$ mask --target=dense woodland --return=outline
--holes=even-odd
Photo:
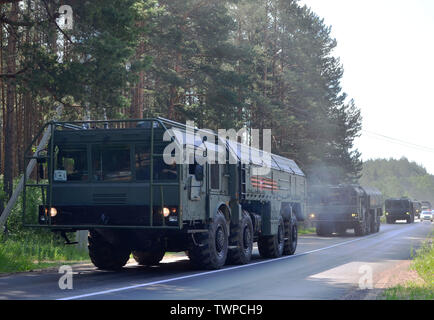
[[[434,200],[432,192],[434,189],[434,176],[427,173],[426,169],[414,162],[410,162],[406,157],[399,160],[391,159],[381,159],[371,160],[364,162],[362,171],[363,175],[360,181],[361,185],[376,187],[382,192],[384,199],[389,198],[397,198],[406,197],[421,201],[426,200],[434,204]]]
[[[194,120],[199,127],[214,129],[221,128],[239,128],[272,129],[272,152],[297,160],[312,182],[348,182],[358,179],[362,166],[359,152],[353,148],[353,141],[361,129],[360,111],[342,90],[340,83],[344,68],[333,52],[337,42],[330,35],[330,28],[314,12],[292,0],[180,0],[174,1],[158,0],[70,0],[66,1],[44,0],[0,0],[0,102],[1,148],[0,175],[4,181],[3,199],[10,197],[13,179],[23,173],[23,151],[43,124],[53,118],[56,102],[65,104],[64,120],[141,118],[160,115],[178,121]],[[63,3],[73,8],[73,27],[70,31],[61,26],[65,22],[58,10]]]

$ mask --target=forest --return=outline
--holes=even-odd
[[[337,42],[331,35],[331,28],[316,14],[296,0],[95,0],[91,1],[77,0],[0,0],[0,7],[0,127],[0,184],[4,185],[0,197],[0,210],[12,192],[14,179],[24,172],[23,152],[43,124],[52,119],[58,102],[65,106],[62,120],[134,119],[160,116],[182,122],[193,119],[200,128],[272,129],[272,152],[295,160],[306,173],[310,183],[322,182],[335,183],[358,181],[362,168],[361,155],[353,145],[354,139],[359,136],[362,123],[360,110],[342,89],[343,66],[334,52]]]
[[[365,186],[377,187],[382,192],[384,199],[391,198],[396,198],[407,197],[411,199],[415,199],[421,201],[429,201],[434,205],[434,200],[432,192],[434,188],[434,176],[428,173],[425,168],[420,165],[405,158],[397,159],[381,159],[369,160],[364,162],[362,171],[363,175],[360,180],[360,183]]]

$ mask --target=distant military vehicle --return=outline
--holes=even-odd
[[[412,210],[414,217],[420,218],[420,215],[422,211],[422,205],[420,201],[415,200],[413,201],[412,202]]]
[[[347,229],[354,229],[356,235],[361,236],[380,231],[380,218],[382,215],[382,205],[383,205],[381,192],[374,188],[368,188],[357,185],[342,185],[332,186],[328,186],[314,186],[309,189],[309,198],[308,203],[309,213],[309,219],[315,224],[317,234],[321,236],[328,236],[335,232],[339,234],[344,234]]]
[[[25,225],[46,228],[62,233],[69,243],[66,233],[89,229],[89,254],[93,263],[101,269],[118,269],[125,265],[131,253],[140,265],[155,265],[162,259],[166,251],[180,252],[186,251],[192,262],[201,268],[218,269],[226,263],[244,264],[250,261],[254,241],[258,243],[261,256],[271,258],[294,254],[298,240],[297,221],[304,220],[306,201],[306,180],[304,174],[293,160],[255,149],[216,135],[209,132],[161,118],[136,121],[51,122],[46,125],[53,132],[46,150],[35,157],[27,155],[27,160],[37,158],[39,174],[36,182],[26,181],[23,203]],[[165,151],[169,144],[174,144],[178,150],[186,151],[190,161],[183,163],[174,161],[168,163],[164,159]],[[42,202],[36,215],[33,209],[25,207],[29,187],[41,190]],[[200,163],[200,156],[204,159],[213,153],[216,158],[223,159],[223,163]],[[257,170],[267,168],[270,172],[261,174]],[[189,158],[192,154],[199,155],[199,160]],[[264,155],[269,155],[269,163],[264,163]],[[38,223],[30,220],[37,216]],[[30,147],[26,154],[31,154]]]
[[[399,198],[401,199],[390,198],[385,201],[385,209],[386,221],[390,224],[394,223],[398,220],[405,220],[409,223],[413,223],[415,218],[415,214],[413,208],[413,204],[411,200],[407,198]]]
[[[428,201],[421,201],[422,208],[421,209],[421,210],[428,211],[432,210],[432,207],[430,202]]]

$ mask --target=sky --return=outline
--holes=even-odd
[[[339,57],[344,68],[344,75],[341,83],[344,90],[360,109],[363,117],[363,135],[355,140],[355,146],[362,154],[362,159],[389,158],[399,159],[405,157],[425,167],[429,173],[434,175],[434,0],[300,0],[300,4],[309,6],[316,14],[324,19],[324,23],[332,27],[331,36],[337,40],[338,45],[333,54]]]

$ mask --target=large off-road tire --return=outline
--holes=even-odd
[[[146,251],[140,251],[136,250],[132,251],[133,256],[136,261],[139,265],[149,266],[156,265],[162,260],[165,254],[164,250],[160,248],[157,248],[152,250]]]
[[[188,251],[188,255],[192,263],[199,268],[212,270],[215,269],[219,269],[225,264],[228,251],[228,228],[226,220],[222,212],[218,210],[213,220],[208,227],[208,232],[204,233],[200,233],[193,235],[195,240],[191,245]]]
[[[285,233],[284,228],[284,222],[282,217],[280,217],[277,234],[272,236],[260,236],[258,240],[258,248],[260,255],[264,258],[277,258],[282,256],[284,248],[284,237]]]
[[[365,234],[367,235],[371,233],[372,233],[372,215],[368,213],[367,213],[365,225]]]
[[[380,231],[381,223],[380,217],[377,217],[376,227],[375,232],[378,233]]]
[[[284,222],[285,239],[284,240],[283,255],[293,255],[295,252],[297,247],[298,241],[298,229],[296,219],[292,212],[291,215],[290,219],[285,219]]]
[[[90,258],[93,264],[98,268],[104,270],[119,270],[126,264],[129,259],[130,254],[130,250],[126,248],[120,246],[116,246],[110,243],[104,239],[102,235],[97,232],[90,229],[88,239],[88,249]]]
[[[375,213],[374,215],[371,215],[370,222],[370,233],[376,233],[377,231],[377,221]]]
[[[240,222],[236,224],[231,224],[229,242],[229,246],[237,248],[230,248],[228,252],[227,262],[230,264],[246,264],[250,262],[253,248],[253,226],[252,221],[248,213],[243,213],[243,216]]]
[[[354,232],[356,236],[364,236],[366,233],[366,226],[365,222],[362,221],[357,223],[354,229]]]
[[[413,223],[414,221],[414,217],[415,216],[411,215],[407,218],[406,219],[406,223],[409,224]]]

